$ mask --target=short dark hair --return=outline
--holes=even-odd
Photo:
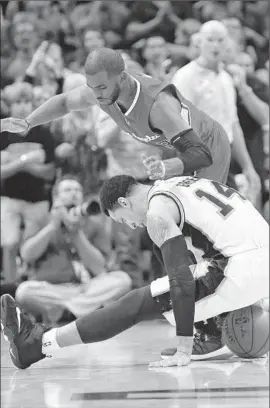
[[[82,183],[78,176],[71,174],[65,174],[56,180],[55,184],[53,185],[52,194],[54,198],[58,193],[58,190],[59,186],[63,181],[68,180],[73,180],[77,182],[82,186]]]
[[[117,204],[119,197],[127,197],[131,190],[134,185],[138,184],[136,180],[133,177],[125,175],[119,175],[111,178],[103,183],[99,193],[99,197],[102,210],[109,217],[109,210],[112,210]]]
[[[113,50],[105,47],[101,47],[91,52],[88,56],[86,60],[84,68],[86,74],[91,75],[97,74],[99,72],[106,71],[110,75],[114,75],[112,74],[118,75],[125,70],[125,63],[122,56],[120,51]]]

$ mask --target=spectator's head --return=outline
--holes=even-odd
[[[84,33],[83,37],[83,41],[85,50],[89,53],[97,49],[105,46],[105,40],[104,36],[100,30],[96,29],[87,29]]]
[[[28,17],[25,13],[19,13],[15,15],[15,16],[12,22],[12,39],[15,46],[17,50],[22,50],[26,51],[31,50],[36,47],[39,40],[39,34],[35,23],[32,18]]]
[[[175,42],[176,44],[188,46],[190,41],[191,36],[199,31],[201,27],[201,23],[198,20],[190,18],[185,20],[182,23],[177,26],[175,33]]]
[[[88,55],[85,65],[85,72],[87,84],[93,91],[100,104],[109,105],[113,104],[118,98],[120,94],[122,85],[127,75],[125,72],[125,64],[120,51],[112,50],[108,48],[99,48]]]
[[[84,200],[84,194],[82,185],[80,181],[76,176],[72,175],[65,175],[56,182],[53,188],[53,203],[60,202],[64,205],[68,207],[81,205]]]
[[[152,36],[154,37],[149,37],[146,41],[144,48],[142,52],[142,55],[146,62],[156,63],[164,61],[167,57],[168,56],[168,52],[167,45],[165,39],[161,36]]]
[[[34,108],[36,108],[43,104],[44,103],[51,97],[53,96],[51,91],[45,85],[44,87],[40,86],[35,86],[33,90],[34,102]]]
[[[223,52],[223,57],[222,59],[225,65],[234,64],[236,63],[236,59],[238,54],[242,52],[241,51],[238,43],[236,43],[233,39],[229,37],[225,45]]]
[[[243,68],[247,76],[248,75],[253,74],[255,69],[255,66],[254,61],[251,56],[247,53],[241,52],[243,53],[238,54],[236,58],[236,63]]]
[[[227,28],[229,37],[230,37],[237,43],[243,47],[245,42],[245,37],[243,27],[241,22],[238,18],[234,17],[227,17],[222,20],[222,22],[225,26]]]
[[[119,175],[105,181],[100,190],[99,196],[102,209],[104,213],[112,218],[117,222],[124,223],[134,229],[137,227],[142,227],[146,222],[146,215],[148,206],[147,199],[147,195],[144,196],[143,191],[140,187],[146,187],[137,183],[133,177],[124,175]]]
[[[33,87],[28,83],[20,82],[16,82],[11,85],[6,86],[3,91],[2,97],[4,100],[9,110],[9,114],[14,117],[23,119],[27,117],[31,113],[33,109],[34,96]]]
[[[199,57],[199,56],[201,52],[201,37],[200,33],[195,33],[190,37],[189,52],[189,58],[192,60],[194,60]]]
[[[212,64],[216,64],[222,61],[224,51],[224,47],[225,47],[228,39],[227,30],[223,24],[218,21],[210,21],[202,25],[200,32],[201,42],[201,55],[208,63]]]

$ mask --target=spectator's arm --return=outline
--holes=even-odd
[[[38,232],[24,242],[21,247],[20,252],[22,259],[28,263],[34,262],[40,258],[44,254],[47,249],[49,244],[50,244],[51,240],[55,233],[56,229],[54,224],[50,222],[43,228]]]
[[[95,216],[95,227],[94,232],[91,237],[91,241],[96,248],[102,253],[106,260],[110,257],[112,249],[112,241],[111,224],[111,220],[103,215],[104,214],[99,214],[101,215]]]
[[[40,178],[44,180],[49,181],[53,180],[55,176],[55,167],[53,163],[38,164],[36,163],[26,163],[23,170],[24,171],[34,176]]]
[[[126,31],[126,38],[129,40],[138,40],[138,39],[148,35],[150,33],[156,28],[160,25],[166,13],[166,9],[164,8],[160,8],[157,13],[155,17],[151,20],[150,20],[145,23],[141,23],[137,21],[134,21],[128,24]]]
[[[256,122],[263,126],[269,123],[269,106],[258,97],[256,95],[253,91],[251,87],[250,87],[246,84],[242,84],[238,89],[241,100],[246,109]]]
[[[100,250],[93,245],[87,238],[85,234],[81,229],[79,231],[75,238],[73,242],[79,256],[81,260],[85,267],[89,270],[96,276],[101,274],[105,272],[105,259]]]
[[[7,163],[1,163],[1,180],[4,180],[9,178],[21,171],[23,170],[24,165],[23,161],[19,158],[11,161]]]

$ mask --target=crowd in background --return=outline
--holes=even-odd
[[[1,238],[2,290],[14,294],[27,310],[44,321],[56,322],[64,318],[76,317],[116,299],[128,291],[162,275],[164,271],[152,252],[150,239],[144,231],[127,233],[124,226],[118,227],[100,213],[86,219],[80,214],[71,213],[68,208],[88,200],[95,200],[102,182],[107,178],[117,174],[128,174],[143,182],[148,178],[140,156],[158,153],[155,148],[142,144],[126,135],[105,113],[96,106],[89,110],[71,113],[59,120],[34,128],[22,139],[21,135],[1,134]],[[83,66],[88,53],[102,46],[120,50],[129,73],[144,73],[163,80],[180,81],[178,70],[200,57],[202,51],[200,30],[202,25],[209,20],[220,20],[227,28],[229,37],[223,52],[222,68],[231,76],[236,95],[236,112],[250,158],[260,181],[259,192],[253,203],[269,222],[269,116],[264,115],[269,103],[269,1],[72,1],[1,1],[1,119],[9,116],[24,118],[34,109],[54,95],[68,91],[84,83]],[[236,160],[231,162],[231,176],[234,186],[249,196],[248,180]],[[255,97],[251,102],[243,89],[244,84]],[[191,81],[183,81],[188,95],[191,88]],[[196,84],[196,71],[192,85]],[[185,95],[179,84],[179,91]]]

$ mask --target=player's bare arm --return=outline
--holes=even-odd
[[[150,120],[152,128],[160,130],[173,146],[179,153],[177,158],[166,160],[164,162],[166,169],[166,176],[180,175],[184,173],[190,173],[212,164],[212,158],[211,153],[205,144],[199,138],[194,131],[181,115],[181,104],[174,96],[164,90],[158,96],[152,107],[150,114]]]
[[[150,237],[156,245],[160,248],[169,279],[172,303],[176,324],[176,334],[178,337],[178,344],[177,353],[169,360],[152,363],[151,366],[157,367],[164,366],[181,366],[189,364],[192,352],[193,336],[193,330],[195,303],[195,282],[189,267],[189,263],[188,252],[185,240],[178,225],[182,225],[184,221],[177,206],[173,200],[161,195],[152,197],[147,215],[147,229]]]
[[[1,131],[8,131],[14,133],[27,132],[29,129],[39,125],[44,124],[56,119],[60,118],[72,111],[84,110],[98,103],[91,89],[87,85],[83,85],[68,92],[54,96],[47,101],[31,113],[26,119],[8,118],[1,120]]]

